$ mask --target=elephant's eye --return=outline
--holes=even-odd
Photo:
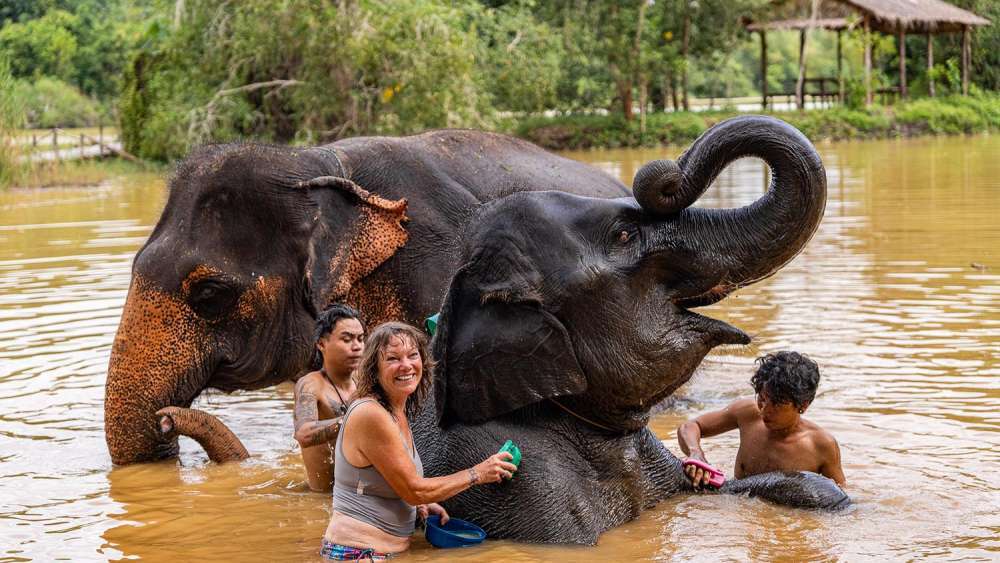
[[[623,229],[618,232],[617,238],[619,243],[624,244],[629,242],[635,238],[636,232],[632,230]]]
[[[200,317],[211,320],[216,318],[228,311],[236,299],[236,292],[226,284],[213,280],[207,280],[197,284],[192,288],[188,300],[191,306]]]

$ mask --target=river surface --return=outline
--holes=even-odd
[[[819,147],[830,179],[826,217],[806,250],[775,276],[702,311],[737,325],[755,338],[751,347],[717,349],[651,427],[677,453],[674,430],[687,418],[747,395],[755,356],[783,349],[797,349],[817,359],[823,375],[818,396],[806,415],[838,437],[854,507],[844,514],[827,514],[784,508],[742,497],[686,495],[667,500],[634,521],[603,535],[596,547],[537,546],[498,541],[460,551],[438,552],[419,538],[405,561],[684,559],[689,560],[845,560],[888,559],[999,560],[1000,553],[1000,136],[823,144]],[[219,415],[244,441],[254,457],[245,463],[216,466],[190,440],[182,439],[181,460],[113,469],[104,443],[102,401],[109,351],[129,283],[130,260],[156,221],[164,201],[164,179],[155,175],[134,175],[96,187],[0,192],[0,561],[138,559],[172,561],[220,559],[313,560],[329,515],[329,499],[306,490],[292,431],[292,392],[287,384],[263,391],[204,395],[194,405]],[[726,208],[752,202],[766,186],[762,162],[746,158],[729,167],[697,205]],[[670,149],[571,153],[630,182],[635,170],[649,159],[678,156]],[[739,441],[734,433],[704,441],[709,459],[731,473]]]

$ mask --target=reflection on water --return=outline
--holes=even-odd
[[[499,541],[447,553],[448,560],[494,560],[667,558],[700,559],[811,559],[932,556],[994,560],[1000,551],[1000,279],[1000,139],[983,137],[833,144],[819,147],[828,171],[830,194],[826,217],[806,251],[774,277],[706,310],[754,335],[754,345],[713,352],[690,383],[679,390],[672,408],[654,419],[652,428],[673,447],[674,431],[683,419],[746,394],[754,356],[789,347],[808,353],[820,363],[824,378],[809,416],[839,438],[855,508],[845,514],[827,515],[776,507],[754,500],[720,496],[683,496],[664,502],[632,523],[605,534],[597,547],[532,546]],[[176,560],[252,556],[264,560],[313,558],[329,514],[327,497],[307,492],[291,433],[291,387],[200,398],[196,404],[218,415],[241,436],[255,457],[244,464],[213,466],[191,441],[182,441],[182,461],[112,469],[104,444],[102,402],[108,354],[128,284],[130,259],[155,222],[165,198],[161,178],[135,175],[99,188],[0,192],[0,556],[0,560],[75,558]],[[756,199],[765,185],[762,163],[745,159],[728,168],[698,205],[714,207],[739,206]],[[677,154],[669,150],[572,153],[629,181],[644,161]],[[706,440],[708,458],[731,471],[738,443],[735,435]],[[419,539],[410,560],[440,560],[445,556]]]

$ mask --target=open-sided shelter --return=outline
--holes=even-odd
[[[967,94],[971,61],[971,32],[974,27],[989,25],[989,20],[940,0],[827,0],[827,9],[834,17],[821,17],[749,23],[747,29],[760,34],[761,50],[762,104],[766,109],[769,96],[780,95],[768,92],[766,77],[767,63],[767,48],[766,33],[770,30],[796,30],[800,31],[799,74],[795,95],[798,108],[804,107],[806,84],[818,83],[819,90],[811,94],[822,99],[835,96],[842,101],[844,96],[842,70],[841,32],[859,25],[864,31],[864,56],[866,103],[871,105],[873,98],[871,79],[872,60],[871,51],[871,32],[897,35],[899,52],[899,86],[882,90],[893,91],[903,98],[908,96],[905,63],[905,35],[917,33],[926,35],[928,43],[927,61],[928,69],[933,66],[933,35],[943,33],[962,33],[961,73],[963,94]],[[806,32],[811,29],[825,29],[837,32],[837,77],[808,79],[805,75],[804,55]],[[836,92],[827,89],[827,81],[837,83]],[[934,82],[929,83],[930,94],[934,96]]]

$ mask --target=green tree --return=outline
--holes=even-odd
[[[46,12],[57,7],[58,3],[54,0],[4,0],[0,5],[0,28],[10,23],[22,22],[43,16]]]
[[[336,6],[303,0],[288,0],[282,3],[235,3],[216,0],[188,1],[177,23],[173,10],[159,9],[152,18],[127,75],[122,104],[122,131],[129,150],[154,158],[175,158],[196,143],[247,136],[284,142],[295,139],[314,142],[367,133],[403,133],[444,126],[488,126],[493,112],[479,85],[475,56],[479,39],[469,27],[469,10],[479,5],[436,2],[346,2]]]
[[[558,89],[564,73],[562,64],[566,54],[560,32],[534,16],[537,5],[533,0],[522,0],[499,7],[482,10],[469,10],[480,14],[473,21],[482,42],[477,57],[477,65],[480,71],[482,87],[490,94],[493,105],[502,110],[525,112],[540,111],[558,106]]]
[[[9,58],[13,76],[33,79],[42,76],[51,76],[66,80],[71,79],[73,72],[73,62],[78,46],[77,40],[71,29],[77,24],[77,18],[72,14],[63,10],[51,10],[41,17],[23,22],[7,24],[0,31],[0,52],[4,52]]]

